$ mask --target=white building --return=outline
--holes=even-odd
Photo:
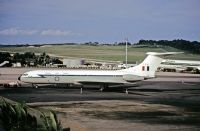
[[[85,62],[84,59],[63,59],[63,65],[66,65],[66,67],[78,67],[82,65],[84,65]]]

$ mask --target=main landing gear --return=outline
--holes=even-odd
[[[128,94],[129,93],[127,87],[125,93]]]
[[[38,88],[38,85],[34,84],[32,84],[33,89],[34,88]]]
[[[85,86],[81,85],[80,86],[80,94],[83,94],[83,87]]]
[[[101,92],[104,91],[104,90],[109,88],[109,85],[107,84],[101,84],[100,86],[100,90]]]

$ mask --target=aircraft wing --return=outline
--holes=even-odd
[[[165,53],[161,52],[160,53],[158,52],[148,52],[145,54],[149,55],[160,56],[165,56],[172,55],[181,54],[185,52],[163,52]]]

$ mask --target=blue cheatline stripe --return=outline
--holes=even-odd
[[[39,74],[39,77],[40,75],[43,79],[45,76],[93,76],[106,77],[122,77],[124,75],[56,75],[58,74],[54,75],[45,75]]]

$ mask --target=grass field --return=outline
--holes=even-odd
[[[48,46],[35,47],[29,46],[31,47],[2,47],[1,46],[0,51],[17,52],[21,53],[28,52],[41,53],[45,52],[45,53],[63,57],[68,58],[76,58],[95,59],[101,60],[120,61],[124,61],[125,59],[125,46],[109,46],[105,45],[99,46],[77,45],[46,45]],[[144,59],[146,51],[147,52],[156,52],[175,51],[181,51],[174,48],[169,47],[159,48],[153,47],[149,48],[147,47],[137,48],[129,45],[128,50],[128,61],[139,61],[143,59]],[[197,60],[200,60],[200,55],[197,55],[186,53],[178,55],[174,56],[171,56],[171,58],[176,59]]]

